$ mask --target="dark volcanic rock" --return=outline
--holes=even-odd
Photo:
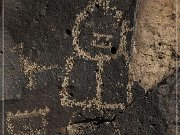
[[[12,135],[16,134],[21,135],[99,135],[166,135],[174,125],[175,121],[174,117],[175,89],[175,75],[164,81],[147,93],[141,88],[137,82],[132,82],[129,72],[129,63],[131,56],[133,32],[135,24],[136,0],[72,0],[7,0],[5,3],[5,99],[5,135]]]

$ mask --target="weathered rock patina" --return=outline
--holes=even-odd
[[[175,66],[175,60],[179,60],[179,54],[176,49],[176,40],[174,37],[175,6],[173,0],[169,1],[135,0],[26,0],[7,0],[5,3],[5,25],[4,29],[5,45],[5,49],[1,54],[1,57],[4,52],[5,63],[4,94],[5,112],[5,135],[97,135],[175,135],[175,126],[176,122],[175,115],[176,91],[177,89],[176,84],[180,80],[174,72]],[[150,9],[155,6],[154,12]]]

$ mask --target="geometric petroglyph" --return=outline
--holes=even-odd
[[[92,46],[102,48],[111,48],[112,47],[111,43],[105,44],[103,41],[100,45],[96,43],[98,42],[97,41],[101,40],[99,39],[101,38],[105,38],[105,41],[108,42],[112,37],[112,35],[101,34],[97,33],[93,33],[93,35],[96,39],[97,40],[92,40],[92,44],[91,42]]]
[[[118,59],[116,58],[120,55],[125,58],[127,67],[129,66],[129,55],[126,50],[127,42],[127,33],[131,31],[133,31],[133,29],[129,27],[129,20],[123,19],[124,13],[119,10],[116,6],[117,5],[111,6],[110,4],[114,3],[109,0],[94,0],[89,2],[89,3],[82,12],[78,14],[73,27],[72,32],[73,41],[72,44],[74,51],[70,57],[66,60],[66,64],[65,67],[66,73],[64,77],[64,80],[62,84],[62,88],[60,92],[61,99],[61,105],[70,107],[77,106],[84,108],[108,109],[112,109],[119,108],[123,110],[125,107],[124,103],[107,103],[103,101],[102,100],[102,90],[103,92],[102,86],[103,82],[102,77],[102,73],[104,73],[104,65],[113,59]],[[75,58],[82,59],[84,59],[88,61],[95,61],[98,69],[98,72],[96,72],[96,96],[91,100],[78,101],[75,99],[70,99],[71,96],[70,96],[68,92],[68,88],[70,80],[70,74],[73,70],[74,64],[74,60]],[[111,27],[111,29],[115,29],[117,28],[121,29],[118,34],[117,31],[115,35],[114,35],[110,33],[94,32],[92,32],[92,37],[90,43],[90,47],[94,47],[94,49],[100,49],[109,50],[111,49],[113,44],[111,39],[118,36],[115,36],[118,35],[119,35],[118,41],[118,45],[116,53],[112,54],[103,54],[103,51],[100,51],[94,55],[93,55],[82,47],[83,46],[80,42],[81,38],[83,38],[81,34],[81,27],[82,23],[86,21],[88,17],[92,16],[94,13],[97,5],[102,8],[104,16],[108,15],[113,16],[114,22]],[[127,101],[128,103],[132,101],[131,83],[130,80],[128,84],[126,84],[127,88]],[[90,22],[91,26],[96,22]]]
[[[28,83],[26,87],[30,89],[30,90],[35,89],[35,85],[37,84],[35,74],[38,73],[46,71],[53,69],[57,69],[60,67],[56,64],[57,65],[48,66],[40,65],[36,63],[31,61],[30,58],[20,54],[19,56],[20,66],[21,64],[21,69],[24,74],[28,79]],[[18,50],[21,49],[22,51],[23,47],[23,44],[21,44],[23,43],[19,44],[11,49],[9,50],[12,52],[16,52],[17,48]]]
[[[10,135],[47,135],[46,127],[48,124],[47,119],[46,121],[45,117],[50,111],[50,110],[46,105],[45,109],[41,109],[37,110],[35,109],[31,112],[26,111],[23,113],[22,113],[19,111],[18,110],[16,114],[11,113],[13,112],[9,112],[8,111],[6,120],[7,130]]]

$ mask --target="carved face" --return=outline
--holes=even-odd
[[[111,5],[110,1],[106,0],[100,0],[97,2],[92,2],[86,7],[84,11],[77,16],[74,27],[73,28],[73,44],[74,48],[78,55],[91,60],[98,60],[102,59],[105,60],[109,60],[113,57],[115,58],[120,52],[120,46],[122,46],[121,39],[123,35],[122,27],[123,21],[123,13],[115,6]]]

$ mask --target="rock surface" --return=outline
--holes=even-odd
[[[174,72],[176,67],[176,57],[179,64],[179,59],[180,51],[178,51],[177,46],[180,47],[180,45],[176,42],[178,34],[176,36],[176,26],[178,30],[179,18],[176,19],[176,8],[178,12],[178,6],[175,0],[156,0],[158,1],[150,0],[139,0],[137,18],[137,23],[135,35],[135,41],[131,65],[132,69],[132,73],[134,76],[134,80],[139,81],[140,84],[146,91],[160,82],[165,78]]]
[[[5,120],[4,134],[7,135],[79,135],[176,135],[176,129],[179,125],[179,121],[176,121],[176,110],[179,110],[179,106],[176,106],[179,100],[177,100],[180,80],[179,76],[180,71],[175,69],[176,64],[175,60],[179,60],[179,53],[176,48],[175,28],[175,5],[173,0],[159,0],[155,1],[149,0],[112,0],[45,0],[7,0],[5,3],[5,51],[0,54],[5,56],[5,84],[4,82],[5,101],[0,100],[5,104],[4,116]]]

